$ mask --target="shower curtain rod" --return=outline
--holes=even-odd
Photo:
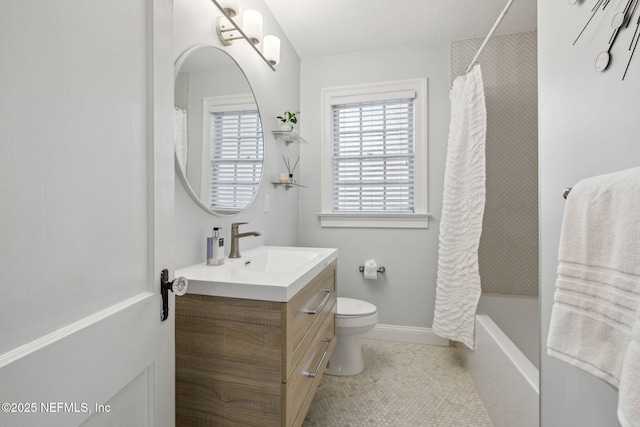
[[[509,0],[505,7],[501,13],[483,42],[467,69],[466,68],[465,74],[469,73],[469,72],[475,64],[478,58],[484,49],[490,38],[491,38],[507,12],[514,0]]]

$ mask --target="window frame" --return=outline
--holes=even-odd
[[[411,228],[428,228],[428,219],[431,215],[428,211],[428,173],[427,78],[327,88],[322,90],[322,100],[321,121],[322,125],[321,170],[321,211],[318,215],[322,227]],[[333,212],[333,156],[332,119],[332,106],[348,102],[365,102],[375,100],[392,99],[395,93],[415,91],[414,111],[414,213],[373,212]]]
[[[201,170],[210,172],[201,174],[201,200],[206,200],[207,207],[211,210],[226,214],[236,214],[241,211],[233,210],[227,210],[211,206],[211,190],[210,186],[211,174],[211,153],[212,135],[211,131],[212,127],[213,113],[218,112],[251,111],[255,110],[261,122],[262,121],[254,96],[250,93],[243,94],[203,97],[203,107],[202,111],[203,115],[203,127],[202,134],[204,140],[202,146],[202,161]],[[264,172],[264,135],[263,137],[263,151],[261,175],[258,179],[257,187],[260,186]],[[257,194],[259,188],[256,188],[253,197]],[[252,204],[250,201],[245,208]]]

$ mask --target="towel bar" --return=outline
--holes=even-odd
[[[568,187],[570,188],[565,188],[563,191],[562,195],[564,199],[567,199],[567,197],[569,194],[572,188],[573,187]]]

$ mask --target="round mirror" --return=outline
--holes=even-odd
[[[256,194],[262,174],[263,160],[263,129],[255,98],[245,75],[236,62],[222,50],[211,46],[198,46],[185,51],[178,60],[175,67],[175,119],[174,136],[177,172],[187,191],[196,203],[210,213],[221,215],[232,215],[240,212],[250,205]]]

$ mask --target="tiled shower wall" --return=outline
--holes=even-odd
[[[487,170],[486,187],[486,200],[479,254],[479,266],[483,293],[528,296],[538,296],[538,251],[537,88],[537,32],[527,32],[492,37],[480,58],[485,90],[487,118],[486,163]],[[451,81],[463,74],[484,39],[470,39],[452,42],[450,56]]]

